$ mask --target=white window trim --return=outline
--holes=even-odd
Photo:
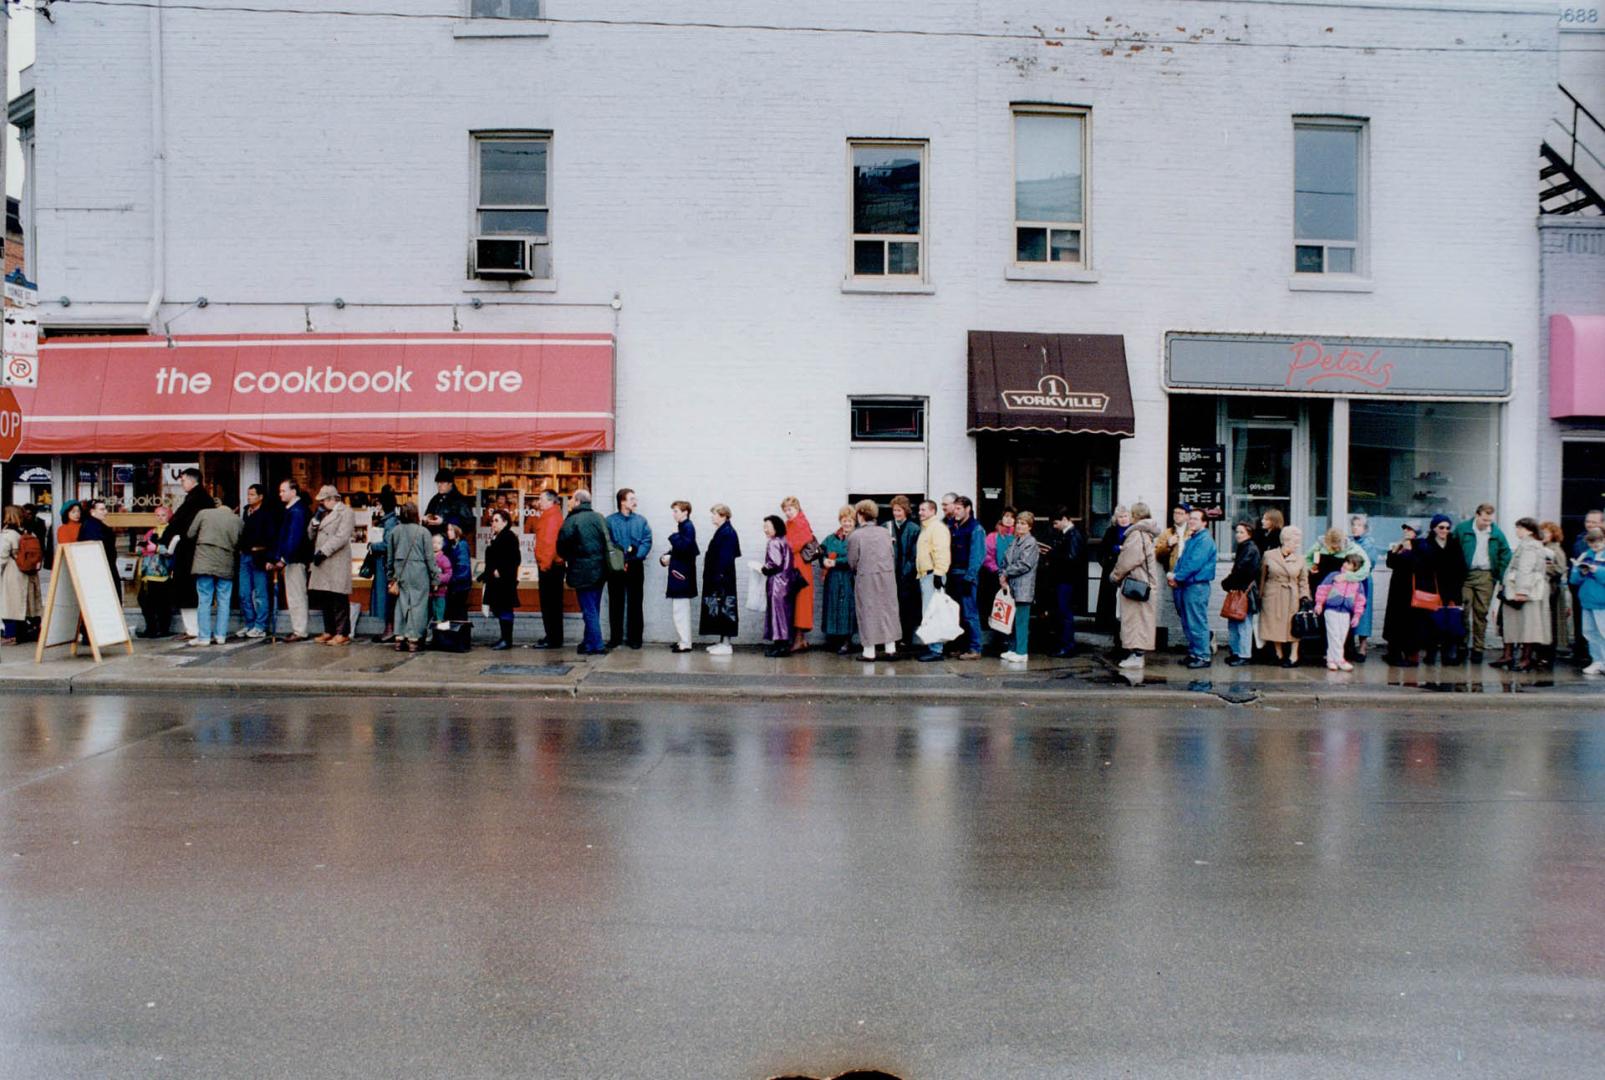
[[[1292,222],[1297,223],[1296,198],[1296,133],[1301,128],[1326,128],[1357,132],[1356,149],[1356,239],[1352,242],[1299,238],[1294,228],[1290,253],[1290,289],[1299,291],[1371,292],[1369,228],[1370,215],[1369,122],[1367,118],[1338,116],[1293,115],[1295,137],[1291,159],[1293,182],[1289,185],[1294,198]],[[1346,248],[1354,251],[1354,269],[1350,272],[1323,271],[1319,273],[1297,271],[1297,247],[1318,246],[1324,249]],[[1327,286],[1311,286],[1307,283],[1319,281],[1335,283]],[[1323,252],[1323,266],[1329,261]]]
[[[1010,109],[1010,219],[1013,223],[1010,234],[1010,249],[1013,253],[1005,273],[1006,280],[1096,282],[1097,278],[1089,275],[1093,267],[1091,241],[1091,216],[1090,209],[1092,124],[1090,106],[1012,105]],[[1016,118],[1022,115],[1077,117],[1081,119],[1082,222],[1044,222],[1018,219],[1016,202],[1017,184],[1016,168],[1018,163]],[[1080,260],[1073,263],[1046,260],[1025,262],[1018,260],[1018,230],[1021,226],[1068,230],[1073,229],[1080,231]],[[1051,232],[1048,239],[1051,254]]]
[[[473,198],[470,203],[469,236],[492,235],[530,236],[522,233],[510,234],[481,233],[479,229],[479,213],[484,210],[523,210],[544,211],[547,215],[547,228],[544,238],[552,271],[545,277],[534,278],[513,284],[530,291],[552,291],[555,287],[555,247],[552,216],[554,170],[553,166],[554,140],[551,131],[516,131],[495,130],[470,132],[470,182]],[[480,143],[496,141],[543,141],[547,144],[546,167],[546,200],[544,204],[527,204],[487,207],[481,204]],[[506,286],[493,291],[507,292]],[[470,277],[470,281],[480,280]]]
[[[930,177],[929,139],[915,139],[852,137],[846,141],[847,186],[847,217],[846,274],[843,281],[842,292],[897,293],[926,294],[936,291],[930,283],[928,216]],[[917,150],[920,160],[919,232],[914,234],[859,234],[853,231],[855,184],[854,150],[861,147],[868,148],[902,147]],[[855,271],[855,243],[860,241],[915,242],[918,248],[919,272],[915,274],[858,275]]]

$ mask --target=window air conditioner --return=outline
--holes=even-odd
[[[537,250],[548,242],[544,239],[513,236],[475,236],[473,248],[473,276],[483,279],[527,279],[536,277],[538,272]]]

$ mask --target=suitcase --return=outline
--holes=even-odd
[[[472,646],[472,623],[465,621],[449,621],[432,624],[429,642],[429,649],[433,650],[458,653],[468,653]]]

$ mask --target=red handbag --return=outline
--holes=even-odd
[[[1411,608],[1430,612],[1439,611],[1443,606],[1442,599],[1437,592],[1419,589],[1413,589],[1411,599]]]

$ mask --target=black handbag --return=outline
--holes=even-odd
[[[432,650],[456,653],[468,653],[472,647],[472,624],[466,621],[453,621],[432,625],[428,648]]]
[[[799,557],[805,563],[815,563],[821,560],[822,554],[822,547],[816,539],[811,539],[800,548]]]
[[[1303,601],[1300,610],[1293,615],[1291,625],[1292,635],[1301,640],[1319,639],[1324,636],[1323,618],[1314,609],[1311,601]]]
[[[370,549],[366,555],[358,571],[358,576],[363,579],[371,579],[375,576],[377,559],[376,552]]]
[[[1151,594],[1151,587],[1149,583],[1128,575],[1120,584],[1120,593],[1123,598],[1138,602],[1147,602]]]

